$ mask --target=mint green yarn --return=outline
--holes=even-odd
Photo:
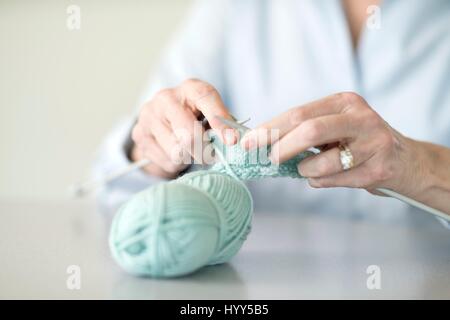
[[[250,151],[245,151],[237,144],[230,146],[226,146],[214,135],[211,136],[216,153],[222,159],[210,169],[213,171],[227,173],[240,180],[250,180],[271,177],[280,177],[303,178],[298,171],[297,165],[304,159],[312,155],[314,152],[307,151],[303,152],[291,159],[279,165],[273,165],[268,159],[267,153],[270,152],[270,146],[266,149],[254,149]]]
[[[239,250],[250,231],[252,207],[253,207],[251,195],[244,184],[225,174],[203,171],[198,171],[186,175],[172,182],[151,187],[135,196],[120,209],[114,219],[110,234],[110,248],[113,256],[119,265],[131,274],[158,277],[168,277],[179,276],[190,273],[206,265],[211,265],[229,261]]]
[[[184,184],[160,184],[136,195],[119,210],[112,224],[110,234],[110,248],[113,256],[119,265],[128,272],[135,275],[162,277],[178,276],[192,272],[207,264],[216,251],[220,237],[220,226],[219,209],[207,195],[197,189]]]
[[[312,153],[305,152],[279,166],[252,161],[254,155],[241,149],[239,145],[225,147],[213,138],[213,143],[216,151],[223,161],[214,165],[211,169],[189,173],[173,181],[153,186],[137,194],[120,208],[113,220],[110,232],[109,243],[112,256],[121,267],[131,274],[142,276],[163,277],[173,277],[189,274],[205,266],[227,262],[238,252],[250,232],[253,207],[253,201],[250,193],[242,180],[284,176],[299,178],[297,163]]]
[[[210,196],[211,201],[215,202],[220,209],[218,212],[222,223],[220,227],[222,235],[221,241],[217,252],[211,259],[209,264],[215,264],[227,262],[237,253],[250,232],[253,207],[253,201],[250,193],[247,187],[241,182],[225,174],[217,172],[197,171],[186,175],[178,179],[175,183],[184,183],[204,191]]]

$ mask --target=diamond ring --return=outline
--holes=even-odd
[[[350,150],[346,144],[341,144],[339,145],[340,153],[340,160],[342,167],[344,171],[351,169],[354,165],[354,159],[352,154]]]

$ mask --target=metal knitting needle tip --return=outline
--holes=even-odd
[[[250,119],[249,117],[248,119],[241,121],[236,121],[228,119],[225,118],[220,116],[216,116],[216,118],[224,124],[232,128],[237,130],[241,130],[245,132],[249,130],[250,130],[250,128],[243,125],[246,123],[251,120]]]

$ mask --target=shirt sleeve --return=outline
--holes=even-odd
[[[149,100],[157,91],[164,88],[176,86],[186,79],[191,78],[198,78],[210,83],[223,93],[226,91],[223,71],[224,59],[224,52],[223,48],[227,17],[230,10],[230,2],[226,0],[200,0],[195,3],[188,14],[186,20],[180,25],[180,30],[163,53],[163,57],[139,101],[138,106]],[[131,132],[137,117],[137,111],[135,113],[119,123],[108,135],[98,151],[92,172],[94,179],[101,179],[107,175],[131,164],[128,155],[132,147]],[[107,184],[97,192],[96,198],[101,211],[109,215],[113,214],[117,208],[134,194],[164,179],[148,175],[143,170],[136,170]]]

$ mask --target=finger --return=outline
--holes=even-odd
[[[364,188],[370,185],[372,181],[372,176],[366,172],[368,172],[368,166],[364,164],[358,167],[332,175],[316,178],[309,178],[308,181],[311,186],[315,188],[347,187],[354,188]]]
[[[217,117],[218,116],[232,120],[231,116],[223,102],[217,90],[211,85],[200,80],[192,79],[184,82],[179,88],[179,94],[181,97],[191,108],[200,110],[207,120],[212,129],[216,131],[224,142],[228,144],[236,144],[238,137],[237,132],[232,128],[222,123]]]
[[[151,131],[153,136],[158,144],[164,151],[171,163],[176,165],[183,163],[190,162],[190,155],[188,156],[187,152],[185,152],[182,145],[174,134],[169,126],[165,123],[159,119],[155,119],[150,125]]]
[[[339,147],[335,147],[318,154],[307,158],[300,162],[298,166],[299,173],[303,176],[309,178],[317,178],[331,175],[344,171],[340,159],[340,153],[341,151]],[[372,157],[374,151],[369,149],[366,145],[360,145],[357,142],[347,145],[351,151],[353,158],[354,167],[357,167]]]
[[[287,134],[273,145],[271,151],[271,158],[272,163],[281,163],[310,148],[319,145],[344,140],[350,140],[358,134],[358,126],[353,123],[352,119],[349,115],[341,114],[336,115],[329,115],[305,121],[305,122]]]
[[[272,144],[282,138],[288,133],[304,122],[311,119],[327,115],[337,114],[343,111],[348,104],[348,100],[344,94],[335,94],[299,107],[296,107],[289,110],[276,117],[270,121],[265,123],[250,131],[245,135],[241,141],[242,148],[250,149],[263,146],[267,144]],[[274,134],[271,134],[271,131],[278,131]]]
[[[172,161],[158,143],[153,136],[148,136],[146,140],[139,146],[143,156],[151,161],[151,165],[155,165],[159,167],[165,173],[164,176],[168,176],[181,171],[188,166],[184,164],[176,164],[172,162]],[[153,170],[150,167],[149,170]]]
[[[184,106],[178,98],[175,95],[171,94],[165,98],[164,105],[160,110],[160,115],[167,123],[171,127],[172,131],[180,142],[186,145],[190,144],[192,140],[196,122],[199,122],[191,109]]]
[[[204,129],[201,121],[198,120],[196,114],[190,107],[183,104],[179,97],[174,89],[164,89],[156,94],[154,100],[157,104],[157,107],[152,109],[153,113],[146,114],[146,117],[140,116],[148,123],[152,123],[156,118],[171,130],[173,135],[181,147],[201,163],[201,157]],[[151,126],[149,126],[149,131],[151,131]],[[157,128],[160,124],[156,124]]]
[[[165,116],[171,128],[174,135],[183,149],[189,153],[192,157],[201,163],[202,161],[202,152],[205,141],[203,141],[205,129],[202,124],[202,122],[198,120],[192,110],[182,106],[180,102],[177,99],[165,108]]]

